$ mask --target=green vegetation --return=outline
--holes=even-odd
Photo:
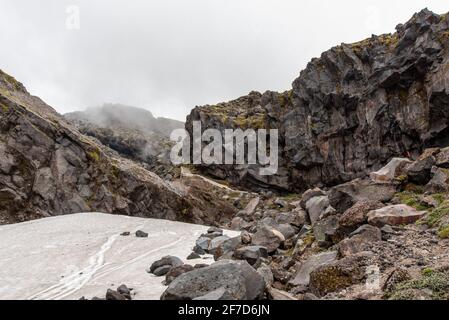
[[[9,108],[5,105],[1,103],[0,104],[0,108],[4,113],[5,111],[5,113],[9,111]]]
[[[266,122],[265,115],[261,114],[260,114],[248,117],[247,115],[240,115],[237,117],[233,119],[234,125],[239,128],[246,129],[262,129],[266,128]]]
[[[99,162],[101,158],[100,151],[98,150],[92,150],[94,151],[89,151],[87,154],[89,159],[93,161],[98,163]]]
[[[438,236],[443,239],[448,239],[449,237],[449,225],[444,225],[446,226],[441,227],[438,233]]]
[[[444,202],[439,206],[431,211],[427,218],[426,222],[430,227],[434,227],[439,225],[441,221],[444,217],[449,215],[449,204],[448,202]]]
[[[425,276],[431,276],[429,275],[433,274],[434,270],[430,268],[426,268],[422,270],[422,275]]]
[[[422,204],[419,198],[420,194],[415,193],[411,191],[404,191],[395,195],[399,198],[400,202],[416,209],[421,211],[430,209],[424,204]]]
[[[302,196],[303,195],[297,194],[291,193],[293,194],[287,194],[287,195],[282,197],[282,199],[283,199],[287,201],[293,201],[300,200]]]
[[[14,89],[19,90],[21,89],[21,84],[13,77],[5,73],[2,73],[4,80],[11,85]]]
[[[423,269],[423,276],[419,279],[410,280],[402,282],[396,285],[393,290],[387,293],[386,297],[391,300],[411,300],[418,299],[417,292],[425,290],[430,290],[429,297],[434,300],[445,300],[449,298],[449,271],[435,271],[431,269]]]
[[[395,46],[398,44],[399,40],[399,38],[397,34],[396,33],[394,34],[385,34],[378,37],[380,43],[385,45],[386,46],[390,47]]]
[[[437,194],[433,194],[428,196],[434,199],[437,204],[436,208],[430,207],[430,205],[423,201],[422,198],[424,194],[422,188],[416,185],[408,184],[405,191],[396,194],[396,196],[399,200],[402,203],[412,207],[420,211],[428,211],[429,213],[426,218],[417,222],[420,224],[426,224],[430,227],[434,228],[439,227],[438,236],[444,239],[449,238],[449,224],[446,223],[449,221],[449,201],[446,194],[441,193]]]

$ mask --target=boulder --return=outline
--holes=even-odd
[[[159,260],[155,261],[150,267],[147,271],[148,273],[152,273],[158,276],[160,276],[164,275],[169,272],[171,268],[180,266],[184,264],[181,259],[178,258],[173,256],[165,256]],[[155,273],[157,270],[157,274]]]
[[[266,248],[265,247],[257,246],[250,246],[246,247],[243,247],[236,250],[233,255],[235,259],[239,260],[243,260],[247,261],[250,265],[255,267],[256,269],[261,263],[261,258],[268,258],[268,252]]]
[[[256,246],[261,246],[267,248],[268,254],[274,253],[281,245],[285,241],[285,237],[278,231],[268,226],[263,226],[258,228],[257,232],[253,235],[252,240],[252,244]]]
[[[330,189],[328,194],[330,205],[339,213],[343,213],[359,201],[375,201],[384,203],[389,201],[393,198],[397,191],[398,185],[394,183],[378,183],[368,180],[357,179],[350,182],[336,186]]]
[[[330,206],[328,197],[326,196],[317,196],[319,197],[314,197],[307,201],[306,205],[306,209],[310,220],[312,224],[312,227],[317,222],[322,219],[325,215],[329,215],[332,211],[333,210]]]
[[[306,287],[309,286],[310,278],[310,274],[315,270],[321,266],[328,264],[337,260],[338,253],[335,251],[329,251],[331,252],[326,252],[311,256],[311,257],[301,264],[300,268],[292,280],[289,281],[289,286],[292,287],[302,286]]]
[[[245,261],[232,261],[226,260],[217,262],[208,267],[197,269],[181,275],[173,281],[162,295],[160,300],[190,300],[204,296],[213,292],[219,289],[223,289],[227,291],[229,300],[258,300],[264,298],[265,282],[262,276]]]
[[[187,260],[191,260],[200,259],[201,257],[200,255],[195,252],[192,252],[187,258]]]
[[[194,268],[194,267],[190,265],[186,264],[183,265],[175,267],[172,267],[168,273],[166,274],[165,285],[169,285],[171,282],[182,274],[189,272],[195,269]]]
[[[367,276],[367,267],[377,263],[375,256],[371,253],[363,252],[321,266],[311,272],[309,286],[312,293],[319,297],[323,297],[330,293],[337,292],[355,284],[359,284],[366,280]]]
[[[125,284],[121,285],[117,288],[117,292],[123,296],[128,300],[130,300],[132,299],[131,294],[132,289],[128,288]]]
[[[373,181],[382,183],[385,182],[393,182],[395,178],[396,178],[404,173],[404,169],[406,165],[411,163],[410,159],[404,158],[393,158],[387,165],[378,171],[370,173],[370,177]]]
[[[366,223],[368,218],[367,216],[369,212],[384,207],[382,203],[378,201],[363,200],[359,201],[341,215],[338,220],[339,224],[339,228],[345,234],[353,231],[360,226]]]
[[[215,238],[210,241],[208,249],[208,253],[214,255],[215,253],[223,243],[230,239],[230,237],[226,236],[220,236]]]
[[[196,250],[193,251],[199,254],[203,254],[208,252],[211,241],[211,239],[206,237],[201,237],[196,240],[196,244],[195,246]],[[201,250],[202,250],[203,253],[197,252]]]
[[[338,236],[337,231],[339,226],[338,223],[338,218],[335,216],[330,216],[330,217],[323,219],[316,223],[314,227],[313,228],[313,233],[315,237],[315,240],[322,243],[327,243],[331,244],[337,237]]]
[[[315,189],[310,189],[303,193],[300,203],[300,205],[302,209],[306,209],[306,204],[311,198],[318,197],[326,195],[325,192],[318,188],[313,188]]]
[[[345,257],[369,250],[371,248],[372,244],[377,242],[382,241],[382,232],[379,228],[369,225],[364,225],[351,234],[350,238],[345,239],[338,244],[338,249],[341,256]]]
[[[242,240],[241,236],[237,236],[226,240],[219,244],[217,248],[214,251],[214,259],[216,260],[227,253],[232,252],[242,245]]]
[[[130,300],[123,295],[116,291],[109,289],[108,288],[106,295],[106,300],[117,301],[123,301]]]
[[[375,226],[382,227],[385,225],[405,225],[414,223],[424,217],[428,213],[425,211],[419,211],[409,206],[402,204],[397,205],[393,205],[389,206],[369,212],[367,216],[368,218],[368,223]]]
[[[278,213],[275,217],[275,222],[278,224],[289,224],[295,227],[301,228],[304,224],[305,224],[307,215],[305,211],[301,209],[301,210],[283,213]]]
[[[276,228],[284,237],[287,240],[292,238],[297,234],[298,230],[291,225],[289,224],[279,224],[277,228]]]
[[[136,231],[135,235],[137,236],[135,237],[142,238],[147,238],[149,236],[148,233],[144,232],[140,230],[139,230],[137,231]]]
[[[159,277],[161,277],[167,274],[173,267],[169,265],[166,265],[159,267],[155,269],[152,273],[156,276]]]
[[[432,167],[436,165],[436,159],[435,155],[439,152],[439,149],[427,149],[417,160],[410,164],[406,166],[405,171],[410,182],[415,183],[421,185],[425,185],[430,181],[431,177],[431,171]]]
[[[437,167],[433,167],[431,171],[432,178],[431,179],[425,187],[425,191],[431,194],[434,193],[443,193],[448,191],[448,176],[447,169],[442,169]]]

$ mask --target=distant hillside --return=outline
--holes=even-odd
[[[171,149],[173,145],[169,138],[172,131],[184,127],[184,123],[174,120],[163,118],[157,118],[149,111],[139,108],[115,104],[106,104],[101,107],[90,108],[85,111],[69,113],[65,115],[66,120],[75,125],[80,132],[96,139],[106,146],[123,156],[136,161],[146,164],[148,169],[162,177],[169,179],[179,175],[179,171],[172,166],[169,158]]]
[[[164,118],[157,118],[149,111],[144,109],[118,104],[104,104],[103,106],[90,108],[84,111],[65,114],[66,119],[73,122],[80,121],[88,122],[101,127],[118,127],[126,129],[135,129],[147,133],[155,133],[164,136],[169,137],[173,130],[184,127],[184,123],[180,121]]]

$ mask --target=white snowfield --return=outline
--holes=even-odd
[[[174,255],[193,265],[199,263],[213,263],[213,258],[186,261],[185,259],[191,252],[197,238],[208,229],[207,227],[162,220],[146,219],[95,213],[84,213],[55,217],[13,225],[0,226],[0,300],[32,299],[41,300],[67,300],[78,299],[84,296],[89,299],[95,296],[104,298],[108,288],[115,289],[122,284],[134,289],[136,300],[158,300],[166,287],[161,284],[165,277],[156,277],[147,273],[146,268],[165,255]],[[149,233],[149,238],[137,238],[134,234],[138,229]],[[226,231],[229,236],[237,236],[236,232]],[[119,234],[130,231],[130,236],[126,237]]]

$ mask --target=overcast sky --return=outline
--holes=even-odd
[[[396,25],[409,19],[413,13],[426,7],[438,13],[449,12],[448,0],[339,0],[77,0],[0,0],[0,68],[23,82],[31,93],[39,96],[62,113],[110,102],[115,102],[142,107],[150,110],[156,115],[184,120],[189,111],[197,105],[212,104],[242,96],[253,90],[289,90],[292,82],[311,59],[334,45],[358,41],[375,34],[393,32]],[[76,8],[70,6],[75,5],[79,10],[79,29],[77,29]]]

